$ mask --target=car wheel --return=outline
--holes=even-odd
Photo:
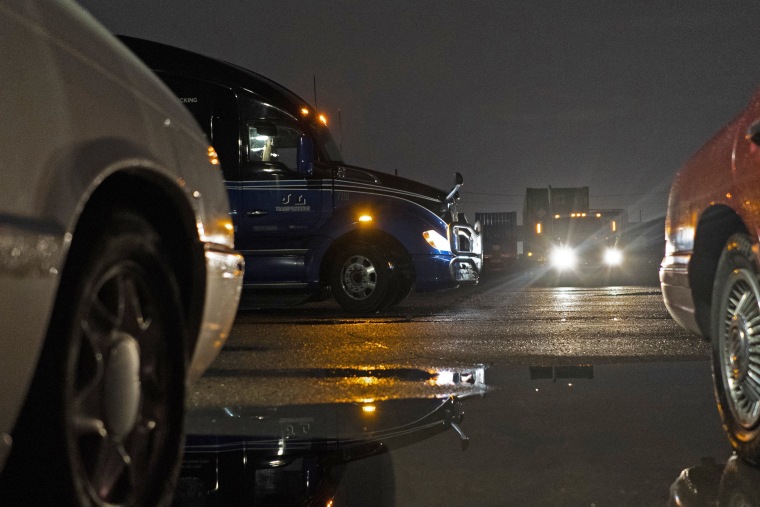
[[[335,258],[331,272],[331,285],[334,298],[346,311],[354,313],[373,313],[388,306],[396,295],[396,284],[393,278],[392,261],[370,245],[360,243],[351,245]]]
[[[752,252],[752,243],[749,237],[743,234],[734,234],[726,243],[718,264],[713,292],[711,330],[713,376],[717,401],[724,428],[736,452],[745,459],[756,463],[760,461],[760,325],[760,284],[758,280],[758,268]]]
[[[18,487],[10,488],[27,504],[46,503],[54,494],[58,505],[160,505],[169,503],[181,460],[185,363],[185,331],[176,279],[160,250],[160,239],[149,224],[133,214],[120,214],[88,249],[73,247],[71,256],[82,254],[86,261],[65,272],[47,340],[27,402],[14,435],[14,447],[9,461],[10,475],[18,480]]]

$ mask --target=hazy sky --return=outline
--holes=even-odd
[[[346,162],[406,176],[446,189],[453,184],[455,170],[465,175],[461,206],[471,215],[477,211],[521,211],[525,187],[590,186],[592,208],[628,207],[632,221],[663,216],[670,179],[683,161],[745,105],[760,81],[760,3],[756,0],[713,1],[695,0],[612,2],[608,0],[454,1],[364,1],[148,0],[112,2],[90,0],[79,2],[112,31],[172,44],[239,64],[276,80],[313,103],[313,80],[316,75],[318,107],[328,113],[335,138],[341,139]]]

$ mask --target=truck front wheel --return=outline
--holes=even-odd
[[[393,281],[393,262],[389,257],[370,245],[362,243],[350,245],[339,253],[334,260],[331,272],[330,279],[333,295],[343,309],[352,313],[373,313],[386,307],[393,301],[396,291],[396,285]]]

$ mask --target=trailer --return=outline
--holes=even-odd
[[[482,229],[483,261],[485,270],[502,270],[510,268],[516,261],[518,253],[517,247],[518,235],[517,216],[516,212],[493,212],[489,213],[475,213],[475,222],[480,222]]]

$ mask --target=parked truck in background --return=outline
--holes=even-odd
[[[557,280],[602,283],[606,283],[618,278],[624,268],[624,234],[627,224],[626,212],[622,209],[592,210],[589,206],[589,187],[561,188],[527,188],[524,211],[524,231],[525,249],[533,264],[541,267],[538,273],[551,276]]]
[[[517,247],[518,235],[516,212],[493,212],[485,213],[475,213],[475,220],[482,225],[483,261],[484,269],[489,270],[507,269],[515,263],[518,253]]]
[[[567,215],[555,214],[549,222],[547,231],[543,234],[545,255],[550,272],[564,279],[575,278],[582,282],[609,282],[619,277],[624,261],[622,211],[618,210],[592,211],[587,212],[573,213]]]
[[[281,85],[241,67],[170,46],[128,37],[121,39],[157,74],[190,110],[211,141],[221,163],[232,210],[236,247],[247,260],[243,286],[250,293],[298,302],[321,300],[332,295],[347,312],[371,313],[402,301],[412,289],[429,292],[478,282],[482,261],[480,226],[465,223],[456,208],[462,177],[457,173],[454,187],[447,192],[405,178],[345,164],[329,130],[326,119],[313,107]]]

